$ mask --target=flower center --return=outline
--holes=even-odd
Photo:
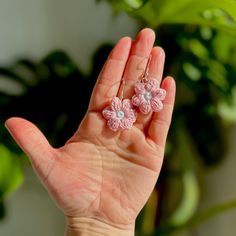
[[[146,91],[144,95],[145,100],[148,101],[152,99],[152,96],[150,92]]]
[[[125,115],[123,111],[117,111],[116,116],[117,114],[117,118],[122,119],[123,119]]]

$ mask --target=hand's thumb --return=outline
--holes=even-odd
[[[28,121],[20,118],[11,118],[6,121],[5,125],[8,130],[12,136],[25,153],[26,153],[38,175],[44,180],[44,179],[49,173],[53,165],[55,157],[55,152],[45,137],[40,131],[37,127]]]

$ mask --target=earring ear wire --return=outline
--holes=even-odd
[[[151,55],[150,55],[147,62],[144,72],[142,76],[141,82],[146,83],[147,83],[149,74],[149,68],[151,60]]]
[[[121,93],[119,97],[121,101],[122,99],[123,101],[124,95],[124,93],[125,81],[123,77],[121,81],[122,81],[119,91],[120,90],[121,90],[120,94]]]

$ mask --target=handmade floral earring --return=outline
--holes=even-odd
[[[121,130],[123,130],[130,129],[135,121],[137,116],[136,111],[133,107],[132,103],[130,99],[123,99],[123,94],[125,82],[123,78],[122,81],[122,87],[121,96],[119,97],[114,97],[111,102],[111,105],[105,108],[102,112],[103,116],[107,120],[107,124],[110,129],[115,132]]]
[[[147,64],[146,68],[142,77],[134,86],[135,94],[132,98],[132,103],[133,105],[138,107],[141,113],[146,114],[147,114],[152,111],[154,112],[158,112],[162,110],[163,108],[163,104],[162,102],[165,98],[166,94],[166,90],[160,88],[160,84],[159,83],[156,79],[152,79],[148,78],[149,76],[149,68],[151,57],[150,57]]]

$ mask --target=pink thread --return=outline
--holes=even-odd
[[[131,102],[130,99],[126,99],[122,100],[118,97],[114,97],[111,102],[111,106],[105,108],[102,112],[103,115],[107,122],[108,127],[113,131],[115,131],[129,129],[133,126],[133,124],[136,120],[136,111],[134,110]]]
[[[165,90],[160,88],[159,85],[158,81],[154,79],[150,79],[145,83],[141,81],[140,81],[136,83],[134,89],[136,94],[132,97],[132,104],[135,106],[139,107],[139,109],[143,114],[147,114],[151,111],[158,112],[162,110],[163,109],[163,105],[162,101],[164,100],[166,95],[166,91]]]

